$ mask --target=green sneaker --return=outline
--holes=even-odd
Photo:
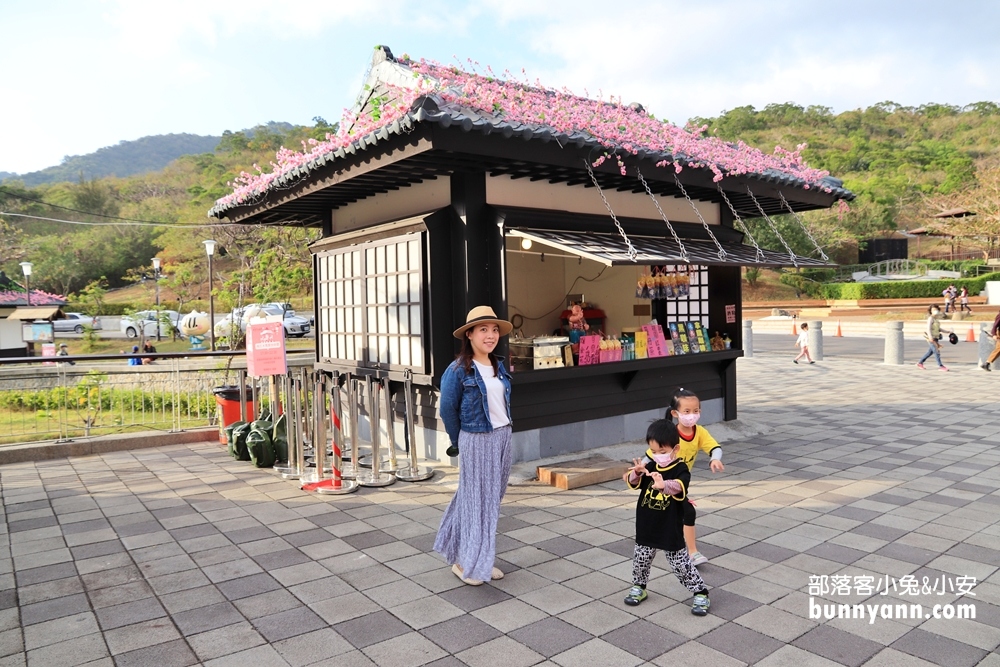
[[[700,616],[704,616],[708,614],[710,603],[708,595],[702,594],[696,594],[693,599],[692,608],[692,614]]]
[[[648,597],[647,592],[645,589],[639,586],[632,586],[624,600],[627,605],[632,606],[637,606]]]

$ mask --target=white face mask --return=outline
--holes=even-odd
[[[652,458],[658,466],[663,467],[667,465],[673,461],[673,455],[671,451],[667,453],[657,454],[653,454]]]
[[[683,414],[678,416],[678,420],[681,425],[685,427],[689,428],[695,425],[699,421],[700,417],[700,413],[691,413],[689,414]]]

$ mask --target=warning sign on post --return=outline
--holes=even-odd
[[[247,327],[247,358],[248,374],[252,377],[259,377],[285,374],[287,370],[284,329],[280,318],[250,320]]]

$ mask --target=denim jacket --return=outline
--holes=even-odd
[[[457,446],[460,431],[475,433],[489,432],[494,429],[490,421],[486,385],[474,362],[470,374],[465,374],[460,362],[456,360],[445,371],[441,380],[441,395],[439,406],[441,417],[451,442]],[[507,416],[510,421],[511,376],[505,367],[503,357],[497,357],[498,366],[498,375],[505,389]]]

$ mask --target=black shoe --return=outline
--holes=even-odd
[[[981,367],[986,371],[991,371],[990,363],[986,363]]]
[[[459,448],[455,445],[450,445],[446,450],[447,456],[452,457],[457,457],[459,454]]]
[[[798,364],[798,361],[794,359],[793,358],[793,363]]]

